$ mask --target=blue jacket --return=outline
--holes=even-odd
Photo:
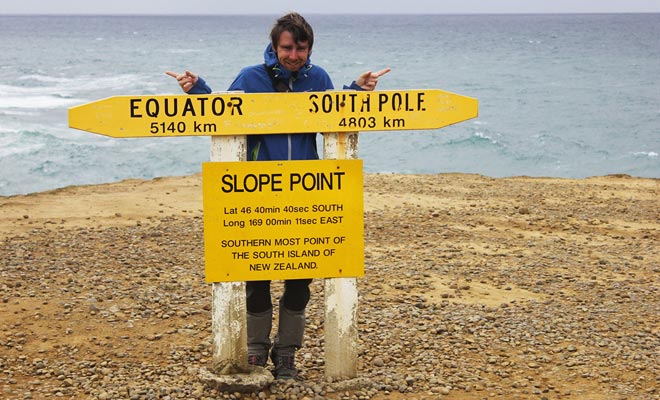
[[[248,135],[248,160],[252,161],[281,160],[306,160],[319,158],[316,143],[316,133],[305,133],[301,134],[286,134]],[[285,80],[293,92],[322,91],[334,89],[333,83],[325,70],[318,66],[312,64],[309,57],[304,67],[295,74],[279,66],[277,56],[270,43],[264,53],[265,64],[269,67],[273,67],[276,78]],[[256,93],[275,92],[269,74],[264,65],[260,64],[243,68],[230,86],[229,90],[239,90],[248,93]],[[188,94],[209,94],[213,91],[200,76],[198,81]],[[344,86],[345,89],[363,90],[353,82],[350,86]]]

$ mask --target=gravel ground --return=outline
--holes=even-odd
[[[297,354],[304,382],[277,382],[257,393],[219,393],[201,383],[198,372],[211,362],[211,289],[204,279],[202,212],[198,209],[179,210],[129,219],[114,211],[118,223],[90,219],[84,224],[69,224],[65,218],[37,218],[30,215],[30,206],[40,203],[40,196],[0,197],[4,223],[13,230],[0,238],[0,397],[6,399],[216,399],[221,398],[290,399],[660,399],[660,180],[614,176],[577,180],[520,178],[490,179],[479,175],[369,175],[365,176],[365,277],[359,280],[359,379],[347,382],[327,382],[323,376],[323,279],[313,281],[305,344]],[[74,210],[78,188],[51,193]],[[105,185],[86,189],[113,192]],[[22,203],[20,214],[8,205]]]

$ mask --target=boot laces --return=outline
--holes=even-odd
[[[248,364],[252,365],[265,367],[267,363],[267,357],[266,355],[256,354],[251,354],[249,355],[248,356]]]

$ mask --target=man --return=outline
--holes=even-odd
[[[278,19],[271,31],[271,42],[264,52],[265,64],[244,67],[228,89],[254,93],[284,91],[300,92],[329,90],[334,88],[331,79],[325,70],[318,66],[311,64],[310,57],[314,40],[312,27],[298,13],[290,13]],[[305,321],[305,309],[310,297],[309,285],[312,279],[286,280],[283,296],[279,301],[279,324],[270,355],[275,368],[273,372],[276,379],[294,379],[299,376],[295,365],[295,351],[302,346]],[[248,356],[249,365],[266,366],[271,345],[270,336],[272,325],[272,306],[269,281],[248,281],[246,285]],[[248,157],[249,161],[284,160],[306,160],[319,159],[316,144],[316,133],[294,134],[248,135]],[[168,75],[176,78],[183,91],[190,94],[209,94],[212,90],[201,77],[189,71],[179,74],[167,70]],[[380,77],[391,70],[387,68],[377,72],[366,72],[344,89],[374,90]]]

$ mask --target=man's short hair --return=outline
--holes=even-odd
[[[291,33],[296,44],[303,42],[308,42],[310,51],[314,40],[314,36],[312,28],[300,14],[293,12],[283,16],[276,21],[271,31],[271,42],[274,48],[277,48],[279,37],[285,30]]]

